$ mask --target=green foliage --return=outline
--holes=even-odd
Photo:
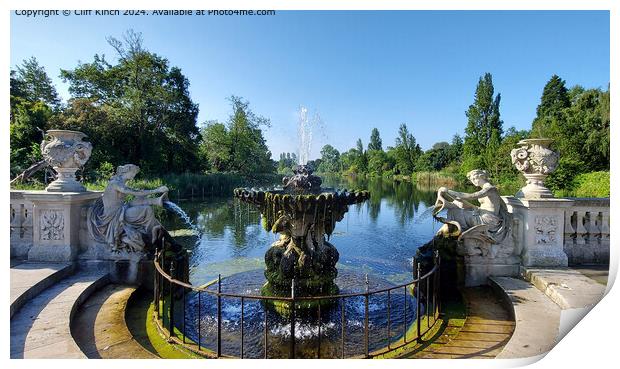
[[[277,174],[284,174],[288,175],[293,174],[292,169],[297,163],[297,157],[295,153],[281,153],[278,163]]]
[[[376,150],[377,151],[381,151],[383,150],[382,145],[382,140],[381,140],[379,132],[377,128],[373,128],[372,132],[371,133],[370,140],[368,146],[368,151]]]
[[[452,161],[451,154],[450,144],[446,142],[438,142],[429,150],[420,155],[416,163],[415,167],[416,171],[438,171],[446,166]]]
[[[115,168],[111,163],[107,162],[102,162],[99,166],[97,173],[98,178],[111,178],[113,174],[114,174],[116,169]]]
[[[563,157],[561,156],[555,171],[545,180],[545,185],[555,193],[564,190],[572,191],[573,181],[578,174],[583,172],[587,169],[585,163],[580,160],[569,157]]]
[[[60,108],[61,103],[56,90],[45,70],[38,62],[35,56],[23,61],[21,65],[17,66],[15,71],[10,71],[11,79],[11,87],[10,91],[12,96],[18,97],[31,102],[41,102],[55,110]]]
[[[359,171],[366,173],[368,169],[368,160],[365,150],[364,152],[363,144],[361,139],[358,139],[356,146],[356,150],[355,163],[358,168]]]
[[[329,145],[325,145],[321,150],[321,162],[317,170],[318,172],[325,173],[334,173],[340,171],[340,153],[333,146]]]
[[[474,103],[470,105],[466,113],[468,120],[465,131],[466,133],[463,145],[463,154],[464,160],[482,155],[488,158],[496,148],[502,135],[502,122],[500,118],[499,106],[501,97],[498,93],[494,98],[494,90],[491,73],[487,73],[480,78],[475,92]]]
[[[44,68],[38,64],[36,58],[32,57],[16,67],[16,71],[10,70],[10,159],[11,165],[9,170],[12,178],[42,159],[39,145],[43,138],[43,133],[56,110],[60,108],[60,100],[54,87]]]
[[[94,151],[89,165],[97,169],[104,160],[116,165],[128,162],[138,164],[145,173],[156,174],[199,169],[198,150],[199,134],[196,124],[198,105],[191,100],[189,92],[189,82],[179,68],[170,66],[168,60],[143,48],[141,35],[129,30],[122,41],[108,37],[108,42],[118,52],[118,59],[115,64],[107,61],[104,56],[95,55],[93,62],[80,64],[73,70],[61,70],[61,76],[69,85],[69,91],[73,97],[69,103],[69,108],[56,120],[49,125],[54,128],[83,130],[93,141]]]
[[[207,169],[214,172],[219,172],[227,170],[230,168],[230,162],[231,138],[225,124],[214,121],[208,123],[201,131],[202,140],[199,148],[201,157],[207,160]]]
[[[572,186],[572,191],[569,192],[567,196],[576,197],[610,197],[610,172],[606,171],[598,171],[578,175],[574,178]]]
[[[368,162],[368,174],[371,176],[381,176],[388,172],[392,172],[393,168],[395,164],[393,160],[382,150],[367,150]]]
[[[405,123],[402,123],[399,128],[398,135],[396,139],[396,144],[393,149],[393,153],[395,160],[395,167],[400,174],[410,174],[414,172],[416,163],[419,157],[423,153],[420,147],[416,142],[416,140],[412,133],[410,133]]]
[[[537,108],[537,115],[532,124],[532,134],[537,137],[551,137],[553,121],[561,118],[562,110],[570,106],[570,101],[567,88],[565,86],[565,81],[556,75],[553,75],[549,81],[545,85],[541,98],[541,102]]]
[[[532,137],[549,137],[554,139],[554,146],[560,155],[558,167],[547,179],[545,184],[557,194],[564,193],[572,193],[576,184],[575,179],[578,175],[592,171],[604,171],[609,170],[610,160],[610,111],[609,88],[606,92],[599,89],[585,89],[579,85],[566,90],[564,83],[559,77],[553,76],[545,87],[533,126]]]
[[[15,102],[10,123],[10,144],[11,178],[20,173],[34,163],[42,159],[39,145],[43,138],[43,132],[48,122],[53,115],[52,109],[43,102],[39,101],[32,102],[16,97],[11,96],[11,100]]]
[[[201,131],[202,139],[199,150],[202,157],[206,159],[206,169],[211,172],[219,172],[228,171],[241,173],[247,175],[254,173],[273,173],[276,169],[275,164],[271,159],[271,153],[268,148],[262,133],[261,126],[270,126],[269,120],[261,116],[256,115],[249,107],[249,102],[237,96],[231,96],[229,100],[231,104],[231,114],[227,123],[209,122]]]

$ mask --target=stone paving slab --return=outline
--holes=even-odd
[[[608,282],[609,270],[609,265],[583,265],[581,266],[573,266],[572,269],[576,270],[587,277],[592,279],[601,284],[607,286]]]
[[[33,263],[12,261],[10,271],[10,316],[12,317],[25,303],[56,282],[66,277],[74,272],[74,265],[71,263]]]
[[[108,282],[107,273],[82,271],[66,278],[46,289],[38,295],[27,302],[22,308],[17,311],[11,320],[10,327],[11,331],[10,358],[87,358],[75,342],[71,334],[70,321],[77,307],[86,299],[88,295]]]
[[[72,324],[72,331],[76,342],[88,358],[123,359],[141,358],[146,359],[158,358],[139,344],[134,338],[128,328],[125,319],[125,313],[128,301],[135,288],[123,285],[110,284],[93,294],[79,309]]]
[[[606,286],[599,283],[576,270],[568,268],[525,268],[523,273],[525,278],[533,284],[553,301],[563,309],[587,308],[591,307],[600,301],[604,295]]]
[[[515,329],[511,338],[497,358],[525,358],[543,354],[551,350],[556,344],[559,333],[561,309],[537,288],[527,281],[509,277],[489,277],[490,285],[504,293],[514,310]]]

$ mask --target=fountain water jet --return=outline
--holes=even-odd
[[[298,134],[299,146],[298,165],[306,165],[309,161],[312,149],[313,135],[313,130],[318,128],[323,130],[323,122],[318,112],[315,112],[311,115],[306,107],[300,105],[298,112]]]

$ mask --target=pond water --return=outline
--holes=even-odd
[[[340,252],[338,266],[339,276],[336,281],[342,292],[358,292],[365,287],[365,274],[369,276],[371,289],[404,283],[412,279],[412,259],[418,247],[431,240],[439,226],[430,215],[435,201],[435,185],[422,187],[412,183],[378,179],[362,180],[323,178],[323,187],[331,187],[368,190],[371,194],[370,200],[364,203],[350,206],[343,220],[337,224],[330,241]],[[256,208],[233,199],[232,195],[224,197],[178,202],[200,234],[193,234],[186,223],[175,214],[167,212],[162,219],[165,227],[190,250],[190,282],[194,285],[201,285],[217,278],[219,272],[223,277],[222,290],[242,294],[258,294],[263,283],[264,254],[277,236],[264,230],[260,222],[260,214]],[[201,296],[200,324],[198,318],[198,295],[189,295],[186,322],[187,335],[196,342],[200,328],[201,344],[214,349],[215,330],[215,300],[204,292]],[[249,357],[262,357],[264,353],[263,336],[265,309],[261,302],[246,300],[244,307],[244,356]],[[340,301],[332,306],[324,307],[321,319],[322,331],[321,357],[339,357],[342,353],[339,337],[342,332]],[[363,337],[364,303],[362,298],[345,302],[347,344],[344,350],[347,356],[361,354]],[[223,352],[232,355],[240,355],[240,299],[229,299],[223,302]],[[393,315],[390,325],[390,340],[398,339],[415,317],[413,296],[405,293],[392,296],[390,303]],[[317,342],[317,312],[298,315],[296,337],[299,341],[296,349],[298,357],[313,357]],[[387,300],[385,294],[374,296],[370,302],[370,326],[377,334],[371,334],[369,345],[371,350],[386,346],[388,329],[385,314]],[[269,357],[286,357],[289,321],[272,310],[269,314]]]

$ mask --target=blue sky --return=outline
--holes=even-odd
[[[199,122],[215,119],[225,121],[230,113],[227,97],[233,94],[246,98],[255,112],[271,119],[272,127],[264,133],[273,154],[298,150],[296,112],[300,104],[319,112],[325,127],[314,134],[313,157],[326,142],[342,151],[354,146],[359,137],[366,146],[372,127],[378,127],[385,146],[393,145],[399,125],[406,122],[424,149],[439,141],[449,141],[455,133],[463,134],[466,123],[465,111],[472,102],[477,81],[486,71],[493,74],[495,90],[503,95],[500,110],[505,127],[530,128],[544,83],[555,73],[572,85],[607,88],[609,81],[609,13],[605,11],[382,11],[302,12],[278,11],[276,16],[167,17],[163,16],[128,17],[66,16],[33,19],[11,14],[11,67],[34,55],[51,76],[63,98],[69,97],[66,85],[58,78],[59,70],[76,67],[78,60],[89,63],[96,52],[114,60],[115,54],[104,38],[109,35],[119,38],[129,28],[142,33],[146,48],[169,59],[171,64],[180,67],[189,80],[192,98],[200,107]]]

